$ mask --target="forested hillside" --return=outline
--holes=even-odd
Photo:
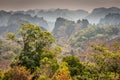
[[[0,11],[0,80],[120,80],[120,9],[115,7],[109,8],[96,8],[90,13],[86,12],[88,11],[80,10],[56,9],[43,10],[35,9],[36,10],[18,11]]]
[[[86,55],[83,56],[69,53],[62,55],[62,47],[56,45],[54,37],[51,33],[44,30],[40,29],[40,27],[35,25],[29,24],[22,24],[19,33],[22,37],[17,38],[14,33],[8,33],[7,36],[6,40],[2,41],[1,39],[0,44],[1,42],[0,48],[0,52],[1,58],[0,56],[2,67],[0,66],[2,70],[1,69],[0,79],[3,80],[110,80],[119,79],[120,77],[120,61],[120,57],[119,50],[120,52],[119,37],[119,30],[120,30],[119,26],[103,27],[95,27],[97,26],[92,27],[84,28],[70,38],[70,42],[71,46],[76,48],[81,48],[86,52],[82,53]],[[91,48],[91,51],[87,52],[84,50],[88,50],[83,48],[79,45],[84,45],[86,41],[86,44],[89,40],[94,42],[91,42],[91,46],[87,46],[87,48]],[[97,45],[97,43],[93,41],[97,41],[98,40],[105,40],[105,43],[101,43]],[[6,62],[6,60],[11,62]]]
[[[120,34],[119,36],[120,32],[120,26],[114,26],[102,27],[92,26],[81,30],[77,33],[74,35],[73,34],[69,40],[71,47],[75,48],[79,54],[80,53],[83,52],[81,53],[86,53],[85,50],[86,52],[88,48],[89,50],[89,47],[93,44],[98,44],[102,42],[104,44],[105,44],[115,41],[119,41],[120,39]]]

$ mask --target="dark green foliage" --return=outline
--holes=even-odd
[[[52,78],[54,74],[59,67],[56,56],[57,54],[61,53],[61,48],[53,46],[52,45],[53,42],[55,41],[53,35],[49,32],[41,30],[39,27],[31,24],[23,24],[20,30],[20,34],[22,37],[22,39],[23,47],[21,52],[15,59],[12,63],[11,66],[13,68],[17,66],[21,66],[26,67],[27,70],[32,74],[33,74],[33,76],[32,80],[37,80],[39,78],[40,80],[43,78],[40,76],[44,76],[42,77],[46,79]]]
[[[50,45],[54,42],[54,38],[53,38],[52,34],[46,31],[42,31],[39,27],[31,24],[22,24],[22,26],[20,30],[20,35],[22,36],[23,42],[23,49],[20,54],[19,57],[15,60],[16,61],[12,63],[12,66],[17,65],[19,65],[27,67],[27,69],[30,69],[32,73],[33,72],[34,72],[36,67],[39,67],[40,65],[40,61],[42,57],[41,58],[41,54],[45,51],[44,50],[43,48],[47,48],[51,46]]]
[[[74,56],[67,56],[62,59],[64,60],[62,61],[67,62],[68,66],[68,67],[70,71],[71,76],[74,76],[82,74],[82,72],[83,68],[84,68],[80,62],[79,58]]]

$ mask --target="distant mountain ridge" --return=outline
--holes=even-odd
[[[56,19],[59,17],[61,17],[69,20],[76,21],[79,19],[82,20],[82,19],[86,19],[90,22],[88,23],[94,24],[98,24],[102,18],[103,18],[107,15],[111,13],[120,13],[120,8],[114,7],[107,8],[101,7],[102,8],[98,8],[92,9],[94,10],[90,13],[84,10],[75,10],[61,9],[57,8],[59,9],[55,9],[41,10],[38,9],[34,10],[22,11],[18,11],[22,13],[23,12],[24,14],[28,14],[32,16],[44,17],[43,18],[48,22],[48,26],[49,25],[51,30],[49,31],[52,31],[54,27]]]
[[[115,7],[107,8],[103,8],[105,7],[101,8],[96,8],[85,18],[88,19],[89,22],[93,24],[98,24],[100,20],[101,19],[105,17],[107,15],[111,13],[120,13],[120,8]]]
[[[56,19],[59,17],[68,18],[66,19],[74,20],[81,19],[87,15],[88,15],[88,12],[83,10],[78,10],[72,11],[74,10],[61,9],[45,10],[41,10],[37,9],[37,10],[20,11],[12,11],[8,12],[3,10],[0,11],[0,34],[2,34],[8,32],[12,32],[16,33],[19,28],[21,23],[29,23],[37,25],[42,27],[49,31],[52,31],[53,30]]]
[[[36,16],[42,17],[47,21],[51,29],[49,30],[52,31],[53,30],[55,23],[56,19],[59,17],[60,17],[70,20],[77,21],[78,19],[82,19],[88,15],[89,13],[87,11],[83,10],[75,10],[61,9],[51,9],[47,10],[29,10],[24,13],[29,14],[33,16],[38,15]]]
[[[78,20],[87,19],[90,24],[95,24],[93,23],[97,24],[101,23],[101,19],[103,19],[107,16],[105,15],[112,14],[119,14],[120,12],[120,8],[114,7],[110,7],[112,8],[98,8],[94,9],[91,13],[86,12],[88,11],[80,10],[76,10],[60,9],[55,9],[43,10],[37,9],[33,10],[21,11],[13,11],[7,12],[2,10],[1,12],[0,10],[0,34],[11,31],[14,32],[18,32],[15,30],[18,30],[21,23],[31,23],[36,25],[41,26],[47,30],[50,31],[54,30],[55,31],[54,27],[56,28],[60,26],[56,26],[56,23],[57,19],[61,17],[61,18],[69,20],[70,23],[72,21],[76,23]],[[72,25],[76,26],[76,24],[72,23]],[[73,28],[71,27],[70,27],[71,29]],[[106,20],[108,21],[107,18]],[[71,30],[70,32],[72,32]]]
[[[0,34],[3,34],[8,32],[12,32],[17,33],[19,29],[21,24],[24,23],[29,23],[37,25],[42,27],[46,29],[50,28],[49,27],[47,23],[43,18],[35,16],[33,18],[31,15],[27,14],[25,14],[17,12],[12,12],[0,11]]]
[[[120,13],[111,13],[105,16],[105,17],[101,19],[98,25],[103,26],[116,26],[120,25]]]
[[[31,13],[33,17],[34,16],[36,15],[40,17],[44,17],[44,19],[46,19],[48,21],[54,21],[59,17],[65,18],[71,20],[75,20],[73,21],[77,20],[76,21],[79,19],[82,19],[88,15],[88,12],[84,10],[71,10],[65,9],[61,9],[57,8],[59,9],[55,9],[43,10],[30,10],[26,11],[26,14],[30,14],[31,16]]]

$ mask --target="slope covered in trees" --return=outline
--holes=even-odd
[[[75,48],[78,53],[82,53],[81,52],[83,53],[89,49],[90,49],[90,46],[94,44],[109,43],[113,41],[119,41],[120,37],[119,33],[120,35],[120,26],[112,26],[104,27],[93,26],[86,28],[82,29],[74,35],[73,34],[69,40],[69,44],[70,42],[71,47]]]
[[[55,40],[52,34],[49,32],[43,30],[39,27],[35,25],[29,24],[22,24],[22,26],[19,32],[21,36],[21,38],[20,39],[16,38],[14,34],[12,33],[10,33],[6,36],[8,36],[8,41],[13,41],[17,46],[19,43],[20,48],[17,49],[21,51],[18,51],[16,52],[17,56],[12,60],[11,65],[6,71],[0,71],[0,79],[3,80],[109,80],[120,79],[120,46],[119,42],[115,42],[110,45],[112,46],[104,45],[106,44],[96,45],[92,44],[92,52],[87,53],[85,57],[84,55],[84,59],[82,62],[79,56],[68,55],[64,56],[60,56],[61,51],[62,52],[61,48],[57,46],[54,44]],[[95,40],[96,38],[95,36],[99,34],[104,35],[101,37],[97,39],[106,39],[110,40],[112,39],[108,37],[111,35],[115,35],[118,36],[119,32],[113,31],[119,29],[119,27],[115,26],[117,27],[110,27],[102,28],[98,27],[89,28],[84,28],[84,33],[83,31],[79,33],[78,32],[79,37],[83,36],[92,40]],[[80,42],[87,41],[87,39],[81,40],[83,39],[79,39],[82,41]],[[3,44],[0,45],[1,48],[0,49],[4,47],[2,47]],[[11,48],[7,51],[12,51]],[[93,36],[93,38],[91,38],[89,37]],[[4,57],[0,58],[3,59],[4,59]],[[3,46],[7,46],[9,45],[5,45]],[[100,29],[98,30],[97,28],[98,28]],[[3,55],[3,54],[4,53],[0,54]],[[105,36],[108,35],[107,37]],[[2,40],[1,43],[3,42]]]

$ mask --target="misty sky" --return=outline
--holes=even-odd
[[[120,0],[0,0],[0,10],[21,10],[36,9],[49,9],[53,8],[57,9],[55,8],[70,9],[74,10],[79,9],[83,9],[89,11],[90,11],[95,8],[98,7],[96,8],[101,7],[119,7],[120,9]]]

